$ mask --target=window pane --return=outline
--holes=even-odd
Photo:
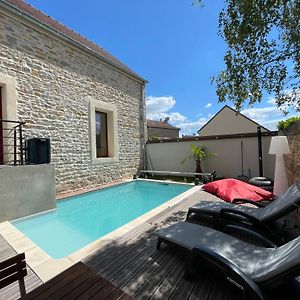
[[[107,136],[107,113],[97,112],[95,113],[96,117],[96,152],[97,158],[100,157],[108,157],[108,153]]]

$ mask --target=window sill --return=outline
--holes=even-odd
[[[117,157],[102,157],[100,158],[96,158],[92,159],[92,164],[106,164],[115,163],[119,160],[118,159]]]

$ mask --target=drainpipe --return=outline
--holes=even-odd
[[[258,144],[258,152],[259,168],[259,176],[262,177],[263,177],[263,168],[262,151],[262,141],[261,126],[257,126],[257,130]]]

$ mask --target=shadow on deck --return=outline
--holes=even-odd
[[[166,245],[159,251],[156,250],[156,245],[157,239],[154,233],[157,229],[162,228],[179,221],[183,221],[186,216],[186,209],[189,203],[185,203],[185,205],[181,205],[169,212],[168,215],[162,213],[141,227],[130,232],[130,233],[116,241],[112,242],[103,249],[95,253],[84,260],[84,263],[130,295],[137,299],[211,299],[216,300],[220,299],[225,300],[243,299],[243,294],[240,289],[230,283],[219,274],[209,269],[202,269],[199,267],[195,276],[192,280],[188,281],[183,277],[184,273],[185,261],[184,254]],[[300,293],[299,282],[295,280],[273,291],[268,295],[270,299],[300,299]],[[195,202],[191,198],[188,202]]]

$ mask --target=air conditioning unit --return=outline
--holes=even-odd
[[[32,138],[27,140],[26,141],[27,156],[26,158],[27,164],[45,164],[50,163],[51,155],[50,143],[50,139],[48,138]]]

